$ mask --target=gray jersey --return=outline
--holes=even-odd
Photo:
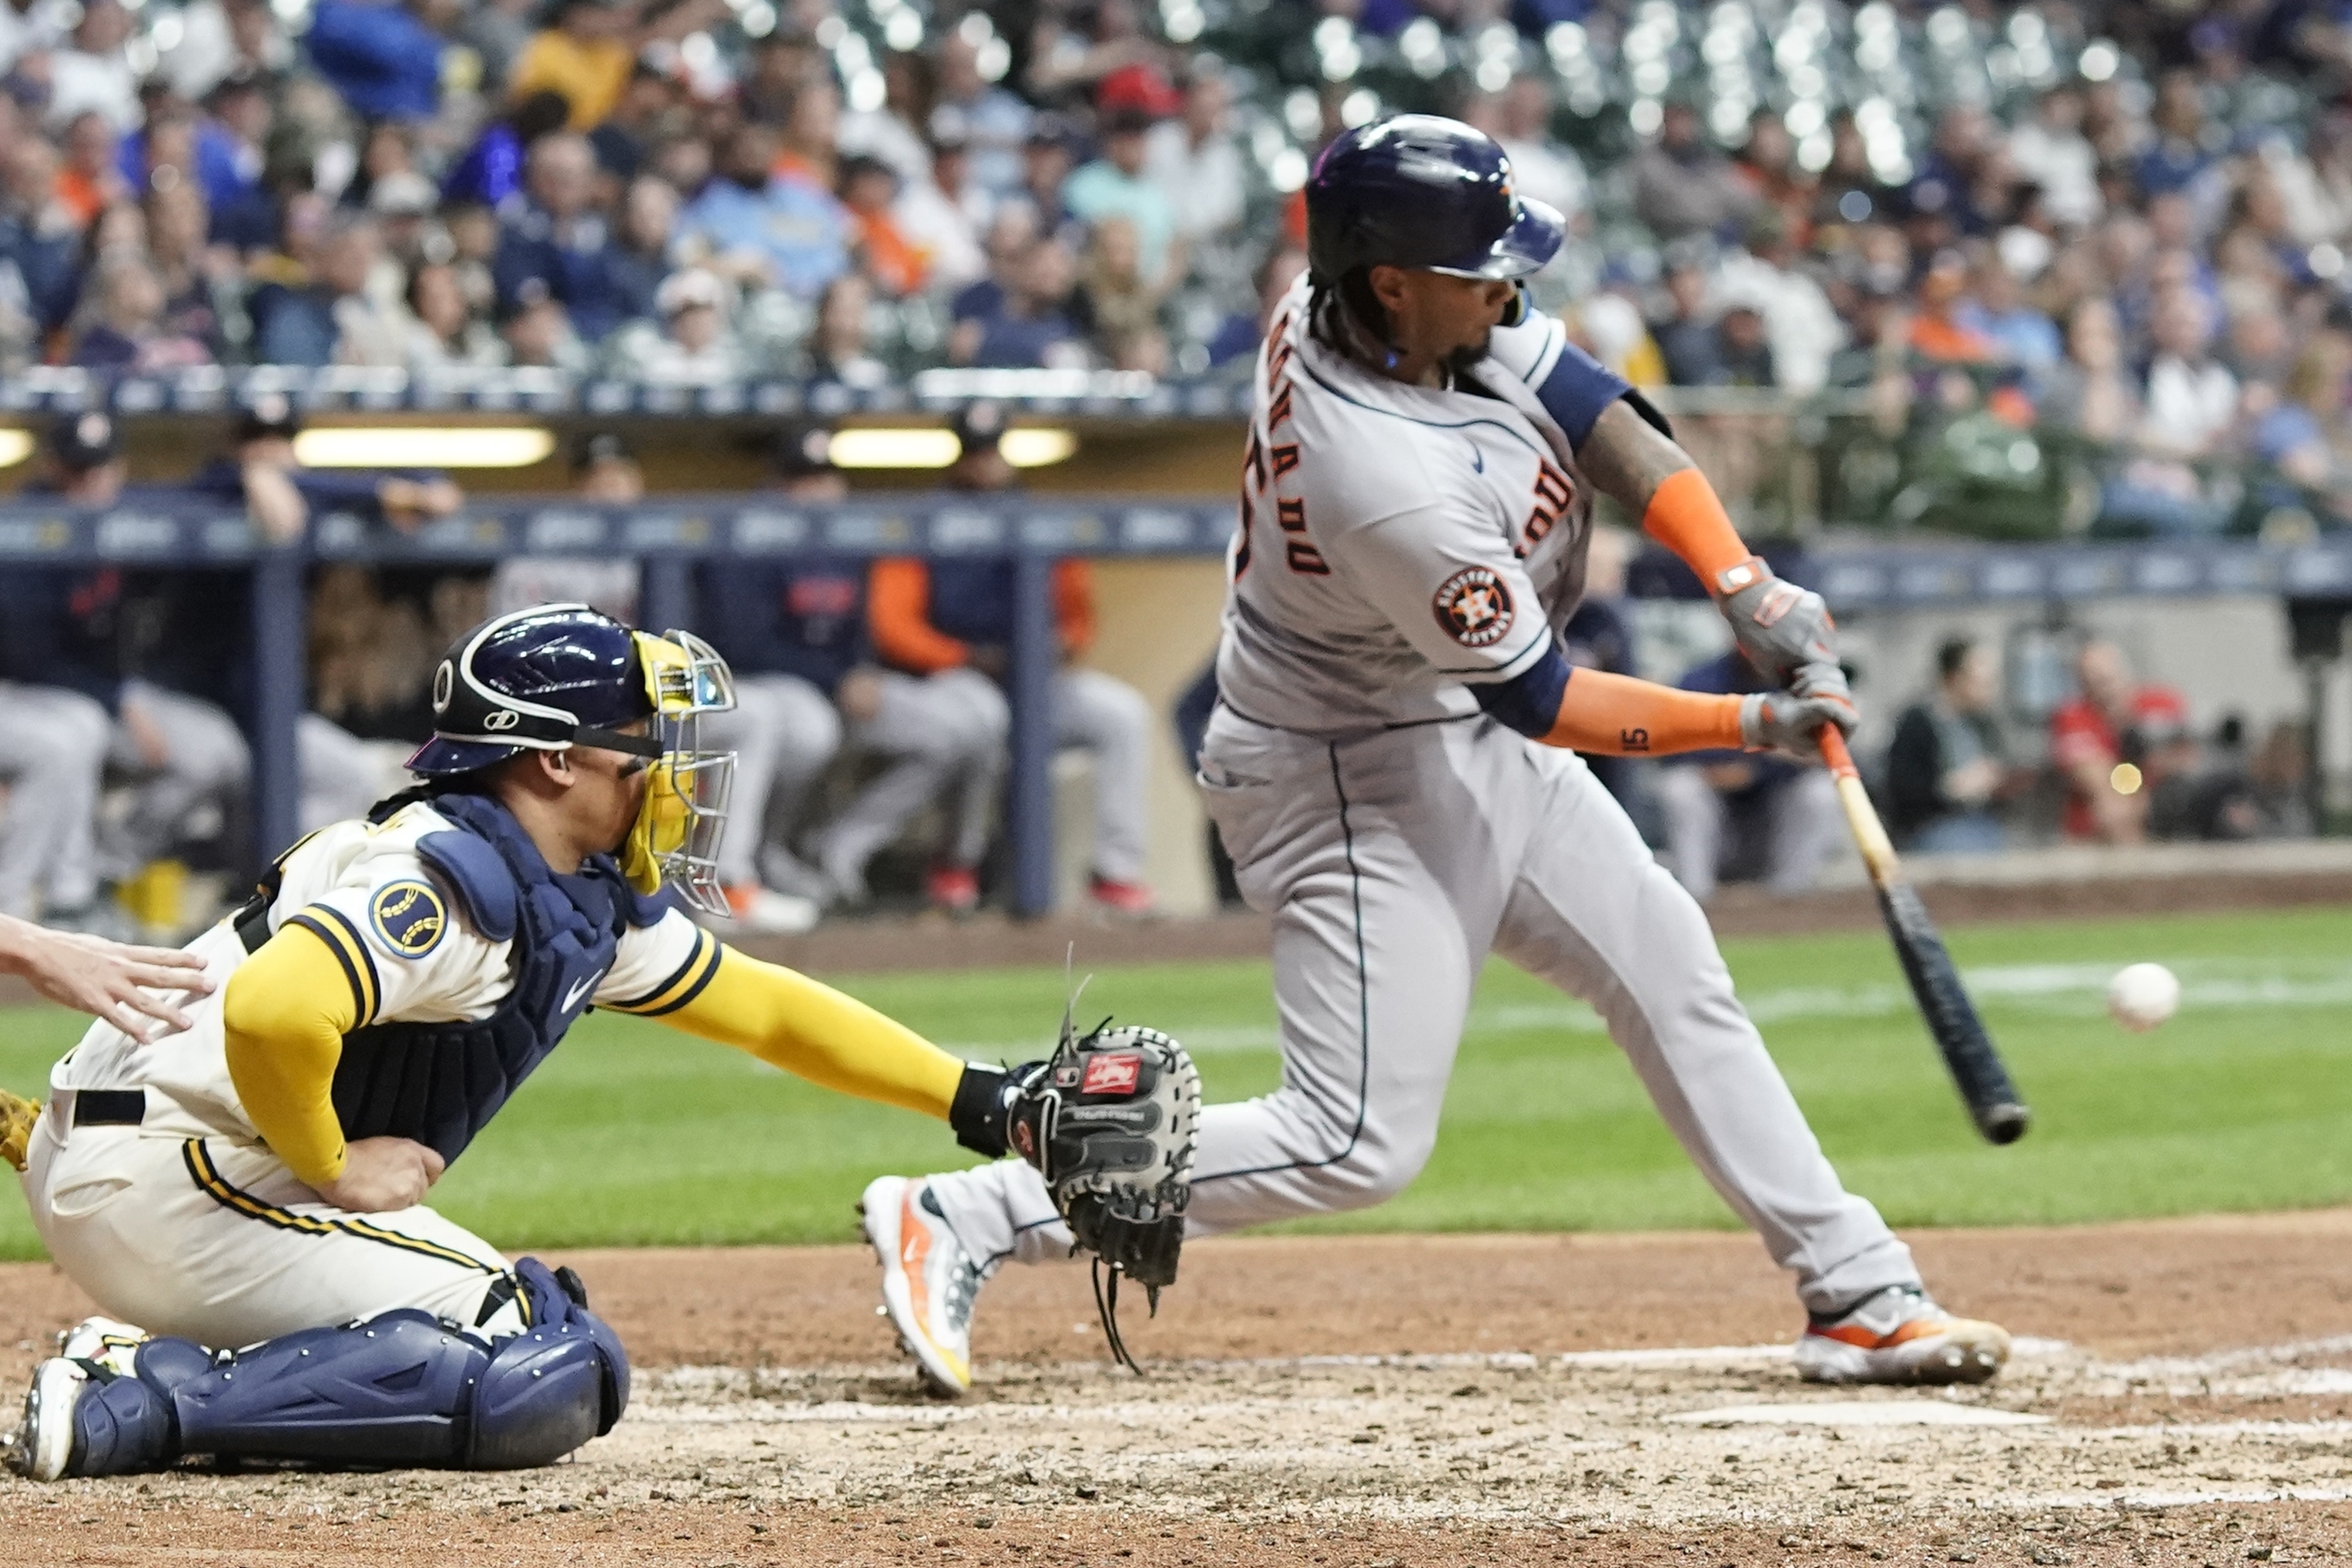
[[[1511,679],[1538,663],[1580,596],[1591,491],[1571,458],[1570,422],[1578,439],[1625,386],[1567,343],[1560,323],[1547,317],[1495,331],[1488,356],[1448,391],[1412,386],[1378,375],[1318,341],[1308,328],[1308,286],[1303,278],[1284,300],[1259,357],[1218,670],[1221,694],[1239,712],[1281,729],[1326,735],[1475,712],[1469,684]]]

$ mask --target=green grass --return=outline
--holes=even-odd
[[[1844,1178],[1902,1225],[2053,1222],[2325,1205],[2352,1198],[2352,910],[1962,929],[1951,942],[2038,1117],[2025,1142],[1996,1150],[1975,1140],[1907,1001],[1885,942],[1874,933],[1737,942],[1730,963],[1796,1092]],[[586,1020],[436,1191],[439,1206],[504,1247],[850,1240],[852,1201],[871,1175],[964,1163],[941,1126],[824,1093],[740,1056],[642,1021],[602,1014]],[[1381,1209],[1301,1225],[1311,1230],[1595,1229],[1727,1226],[1734,1222],[1665,1133],[1622,1058],[1583,1009],[1497,962],[1484,976],[1449,1094],[1437,1155],[1413,1187]],[[1086,1010],[1160,1026],[1197,1047],[1212,1100],[1247,1097],[1278,1082],[1266,965],[1244,963],[1106,969],[1088,988]],[[845,987],[935,1038],[992,1059],[1037,1054],[1060,1015],[1063,975],[1055,969],[854,977]],[[2127,1036],[2105,1021],[2097,994],[2107,972],[2140,958],[2171,963],[2189,986],[2183,1014],[2153,1036]],[[76,1020],[54,1009],[0,1011],[0,1083],[30,1093],[79,1032]],[[0,1203],[0,1258],[40,1255],[21,1205]]]

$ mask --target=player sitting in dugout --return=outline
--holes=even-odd
[[[73,1328],[35,1373],[10,1464],[37,1480],[152,1470],[190,1454],[354,1464],[512,1468],[549,1463],[611,1427],[626,1405],[630,1373],[621,1344],[570,1270],[516,1261],[423,1204],[427,1191],[591,1005],[636,1014],[738,1048],[825,1087],[948,1120],[973,1148],[1003,1152],[1004,1074],[966,1064],[844,994],[725,948],[675,905],[723,909],[713,861],[733,757],[699,749],[699,719],[732,702],[726,664],[691,636],[647,637],[583,605],[551,605],[492,618],[454,646],[435,678],[436,736],[409,761],[421,784],[297,843],[240,911],[189,945],[215,990],[174,999],[192,1022],[185,1035],[154,1046],[103,1017],[54,1068],[47,1109],[5,1096],[17,1132],[0,1151],[20,1167],[33,1220],[53,1259],[110,1314]]]
[[[1055,744],[1092,753],[1096,789],[1096,827],[1090,892],[1096,906],[1115,916],[1143,916],[1152,911],[1153,897],[1142,879],[1146,851],[1146,766],[1151,713],[1139,692],[1108,674],[1075,666],[1094,640],[1096,622],[1092,573],[1086,561],[1070,559],[1055,563],[1053,600],[1063,664],[1055,676],[1052,697]],[[875,653],[894,668],[921,676],[967,669],[1001,680],[1007,673],[1014,613],[1013,564],[1001,559],[878,560],[868,580],[868,621]],[[995,404],[970,404],[955,424],[961,455],[947,475],[950,489],[1000,493],[1014,488],[1016,475],[1001,451],[1004,416]],[[957,913],[969,912],[979,901],[976,866],[984,845],[965,835],[951,859],[934,869],[926,889],[932,904]],[[1010,713],[994,691],[983,691],[962,719],[967,725],[982,713],[1009,743]],[[934,700],[951,701],[970,689],[941,687]]]

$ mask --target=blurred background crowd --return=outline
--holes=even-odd
[[[1751,534],[1810,520],[2016,538],[2248,534],[2290,543],[2351,521],[2352,20],[2318,0],[2229,0],[2225,5],[1736,0],[0,0],[0,374],[71,365],[108,382],[244,365],[343,366],[449,382],[519,367],[685,388],[775,379],[875,391],[938,367],[1112,371],[1162,379],[1244,376],[1266,307],[1304,267],[1302,187],[1316,152],[1340,129],[1407,109],[1457,114],[1503,142],[1522,191],[1571,215],[1572,240],[1533,290],[1593,354],[1659,398]],[[982,896],[1005,744],[1005,585],[900,562],[707,574],[699,625],[758,686],[740,742],[770,816],[730,868],[742,920],[787,930],[868,896],[866,865],[911,823],[927,824],[911,885],[957,911]],[[230,819],[247,772],[235,574],[55,571],[0,582],[0,689],[46,741],[0,761],[16,785],[0,827],[0,908],[76,912]],[[2249,837],[2310,830],[2298,731],[2247,732],[2135,679],[2114,645],[2078,637],[2021,734],[1995,640],[1959,638],[1876,684],[1902,708],[1877,782],[1906,844],[1964,852],[2039,837]],[[315,572],[304,814],[346,815],[378,791],[422,726],[431,650],[485,609],[572,596],[634,614],[634,566],[517,560],[495,573]],[[1635,816],[1694,889],[1729,874],[1801,887],[1839,841],[1821,780],[1724,756],[1614,775]],[[1064,654],[1055,734],[1097,758],[1090,892],[1106,910],[1143,912],[1144,736],[1162,723],[1130,689],[1080,668],[1094,626],[1087,574],[1071,562],[1055,584]],[[467,504],[438,474],[326,474],[293,461],[298,410],[257,405],[193,486],[288,539],[338,508],[406,528]],[[31,489],[92,506],[135,496],[111,416],[90,414],[47,431]],[[1608,544],[1577,657],[1620,669],[1642,664],[1621,545]],[[645,492],[636,453],[614,432],[581,434],[568,455],[580,498],[625,507]],[[847,490],[814,424],[776,439],[772,487],[818,502]],[[1009,489],[993,416],[966,413],[951,488]],[[1641,674],[1737,689],[1735,664],[1653,653]],[[87,786],[26,788],[69,733]]]

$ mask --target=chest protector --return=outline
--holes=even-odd
[[[512,940],[512,987],[488,1018],[456,1023],[385,1022],[347,1034],[331,1087],[332,1102],[346,1140],[394,1135],[426,1144],[451,1164],[522,1082],[556,1047],[613,963],[624,932],[656,923],[667,910],[666,900],[635,893],[610,856],[593,856],[577,875],[555,875],[507,809],[485,796],[453,792],[430,798],[430,806],[456,826],[421,838],[417,853],[454,889],[475,930],[490,942]],[[377,821],[406,802],[399,799],[378,807]]]

